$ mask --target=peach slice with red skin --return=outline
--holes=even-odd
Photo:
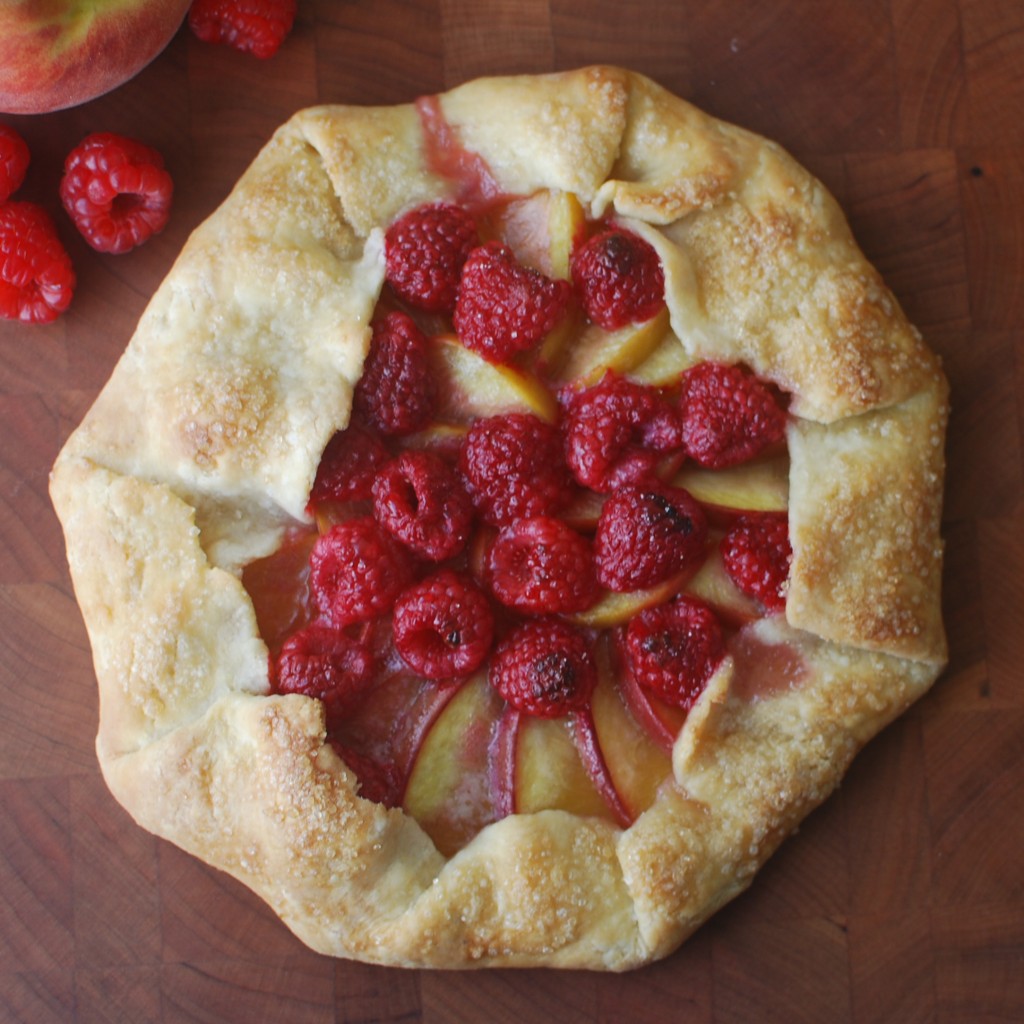
[[[338,725],[331,738],[382,765],[387,764],[393,766],[396,789],[391,795],[393,804],[400,802],[408,780],[426,737],[458,689],[455,685],[425,684],[420,678],[405,670],[399,670],[387,674],[376,683],[358,708]]]
[[[673,484],[686,490],[705,507],[712,521],[728,523],[741,514],[751,512],[787,512],[789,497],[789,457],[784,453],[764,457],[721,470],[707,469],[690,462],[674,477]]]
[[[442,853],[450,855],[463,846],[488,823],[501,817],[502,804],[494,790],[489,764],[502,701],[489,684],[485,673],[479,673],[458,687],[441,709],[421,738],[408,778],[402,802],[404,809],[418,821]]]
[[[431,338],[431,365],[437,381],[437,391],[443,398],[436,419],[449,424],[466,424],[477,418],[485,418],[504,413],[519,412],[531,413],[548,422],[554,422],[557,417],[557,404],[553,395],[538,378],[509,365],[493,364],[464,346],[454,334],[446,333]]]
[[[592,707],[574,713],[572,717],[573,737],[581,760],[596,790],[603,799],[613,818],[623,828],[629,827],[633,820],[633,816],[617,787],[600,742]]]
[[[611,817],[612,813],[602,794],[592,781],[592,776],[575,742],[575,716],[550,719],[531,717],[508,705],[503,712],[495,748],[497,759],[496,775],[504,795],[503,804],[511,813],[530,813],[551,809],[557,809],[584,816]]]
[[[669,330],[669,312],[664,308],[651,319],[640,323],[631,323],[614,330],[609,330],[589,322],[573,341],[571,347],[565,346],[549,371],[555,384],[559,386],[570,384],[581,388],[595,385],[609,370],[625,375],[644,362],[656,349]]]
[[[608,640],[606,636],[599,645],[597,654],[598,682],[592,698],[591,711],[597,745],[600,749],[610,781],[630,820],[634,820],[653,803],[658,789],[671,774],[671,760],[664,745],[653,738],[633,714],[613,673]]]
[[[678,336],[671,329],[666,332],[645,359],[632,367],[626,374],[632,381],[654,387],[671,387],[677,383],[682,373],[697,362],[686,350]]]
[[[685,710],[667,703],[639,684],[627,661],[624,646],[618,639],[613,645],[614,664],[618,670],[619,688],[623,701],[637,722],[644,728],[651,739],[667,753],[671,753],[676,738],[685,721],[687,714]]]
[[[606,629],[624,624],[645,609],[663,603],[679,592],[698,569],[699,563],[671,576],[662,582],[648,588],[622,592],[603,590],[600,597],[590,608],[572,615],[571,620],[576,624],[585,628]]]
[[[519,262],[552,278],[568,280],[570,276],[570,260],[573,249],[586,230],[586,214],[578,198],[573,193],[544,189],[529,196],[513,198],[495,205],[478,218],[482,239],[497,238],[510,247]]]
[[[760,618],[764,613],[763,607],[753,598],[742,592],[732,581],[725,568],[718,545],[718,535],[712,537],[709,553],[703,564],[683,588],[684,592],[705,601],[729,626],[737,627]]]

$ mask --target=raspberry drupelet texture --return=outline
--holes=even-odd
[[[703,690],[714,671],[725,655],[725,646],[721,627],[713,611],[698,599],[683,595],[668,603],[644,610],[629,623],[626,632],[626,648],[630,669],[638,682],[669,703],[689,709]]]
[[[478,420],[473,424],[460,450],[459,468],[469,493],[481,517],[492,525],[500,526],[519,518],[555,514],[568,502],[571,479],[564,461],[562,439],[556,426],[527,413],[510,413]]]
[[[454,325],[459,338],[465,346],[492,362],[505,363],[518,353],[535,345],[554,329],[566,312],[571,294],[569,282],[549,278],[537,271],[519,264],[510,248],[499,242],[493,241],[473,249],[464,266],[454,316]]]
[[[70,305],[75,288],[76,278],[71,261],[58,236],[52,220],[43,208],[33,203],[21,201],[9,201],[0,205],[0,318],[40,324],[52,322]]]
[[[636,383],[609,371],[597,385],[579,392],[569,392],[565,400],[565,416],[566,460],[576,480],[583,485],[597,491],[607,493],[624,484],[642,480],[654,471],[660,456],[682,447],[681,424],[674,408],[658,390]]]
[[[711,468],[723,468],[744,462],[783,437],[787,417],[763,382],[738,366],[705,361],[688,370],[681,376],[679,402],[684,444],[688,455],[702,465]]]
[[[406,590],[399,598],[394,608],[393,625],[395,647],[408,666],[428,679],[441,680],[467,675],[479,667],[490,652],[494,629],[494,616],[487,597],[467,575],[451,570],[445,569]]]
[[[769,612],[784,611],[792,550],[788,532],[788,517],[784,514],[763,513],[741,517],[720,541],[720,549],[726,571],[738,588],[762,603]]]
[[[690,567],[696,568],[704,554],[707,537],[707,522],[703,510],[687,491],[669,485],[651,482],[623,487],[610,496],[603,506],[598,522],[594,543],[598,579],[603,586],[616,591],[629,591],[653,586]]]
[[[354,407],[366,423],[386,435],[403,436],[424,428],[433,416],[436,400],[434,380],[430,372],[429,341],[409,316],[401,312],[393,312],[374,323],[370,347],[361,376],[354,393]]]
[[[658,255],[649,243],[634,233],[620,228],[610,228],[596,234],[575,250],[571,262],[572,280],[587,316],[595,323],[610,331],[632,323],[643,322],[655,316],[665,304],[664,275]]]
[[[292,30],[297,10],[297,0],[193,0],[188,17],[190,29],[203,42],[225,45],[263,59],[272,57]]]
[[[369,501],[372,497],[372,486],[378,472],[390,458],[389,450],[374,433],[355,424],[350,424],[345,430],[337,432],[328,443],[321,458],[306,510],[312,514],[326,504],[362,501]]]
[[[18,190],[24,180],[30,161],[30,151],[26,141],[9,125],[0,124],[0,203],[5,202]]]
[[[538,614],[569,613],[583,611],[595,602],[599,594],[591,542],[562,521],[548,516],[517,520],[499,533],[488,555],[488,579],[495,595],[502,604],[523,612]]]
[[[458,474],[440,455],[426,450],[410,451],[403,453],[382,468],[373,484],[373,504],[375,517],[389,532],[419,556],[431,561],[440,562],[457,555],[466,545],[474,518],[473,504]]]
[[[389,611],[400,593],[411,582],[412,570],[409,555],[370,515],[340,522],[316,539],[310,558],[310,587],[318,608],[330,623],[339,627],[350,623],[366,621]]]
[[[463,266],[469,254],[479,243],[477,225],[472,215],[461,207],[446,202],[419,207],[407,213],[392,224],[385,235],[386,279],[398,296],[413,307],[434,313],[450,313],[454,310]]]
[[[70,218],[89,245],[100,252],[115,254],[124,253],[140,245],[164,228],[169,218],[173,195],[173,182],[158,151],[138,141],[111,133],[95,133],[86,137],[66,158],[60,189],[61,200]]]
[[[275,680],[276,692],[301,694],[323,700],[328,727],[348,714],[360,703],[373,679],[374,659],[368,645],[340,630],[323,623],[314,623],[287,638],[277,658]]]
[[[531,716],[546,718],[557,718],[587,706],[597,682],[597,672],[594,657],[585,634],[561,620],[553,618],[536,618],[528,621],[517,628],[499,645],[491,662],[489,679],[491,684],[512,707]]]

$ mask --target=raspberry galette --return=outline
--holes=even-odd
[[[664,956],[744,887],[784,837],[834,789],[859,747],[930,687],[947,657],[939,605],[946,385],[938,363],[859,250],[830,195],[773,143],[710,118],[633,72],[598,67],[558,75],[479,80],[409,105],[385,108],[321,107],[300,112],[277,132],[219,210],[197,229],[149,305],[110,381],[57,460],[51,483],[100,684],[99,761],[110,789],[141,825],[250,885],[309,946],[333,955],[407,966],[529,965],[624,969]]]

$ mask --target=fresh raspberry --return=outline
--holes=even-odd
[[[403,659],[416,673],[435,680],[448,679],[469,674],[482,664],[490,649],[494,630],[494,616],[487,597],[467,575],[445,569],[404,591],[396,603],[393,618],[394,644]]]
[[[746,461],[783,436],[786,417],[769,390],[761,381],[738,366],[705,361],[689,369],[681,376],[679,403],[685,447],[688,455],[702,465],[711,468],[723,468]]]
[[[397,807],[400,802],[402,787],[401,773],[393,761],[379,761],[344,744],[336,738],[330,738],[331,746],[357,778],[359,795],[364,798],[389,807]]]
[[[477,225],[472,215],[460,207],[444,202],[416,208],[394,222],[385,236],[386,278],[398,296],[414,307],[431,312],[450,313],[454,310],[463,266],[472,249],[479,244]]]
[[[496,597],[506,606],[530,613],[570,613],[584,610],[595,602],[599,594],[591,542],[561,521],[547,516],[519,520],[501,530],[490,550],[488,558],[488,579]]]
[[[517,353],[535,345],[553,330],[565,313],[572,292],[568,282],[549,278],[539,272],[518,263],[510,248],[493,240],[473,250],[464,265],[454,317],[454,325],[459,338],[469,348],[495,364],[507,362]]]
[[[371,500],[373,482],[378,472],[390,458],[389,451],[375,434],[355,424],[350,424],[345,430],[337,432],[328,443],[321,457],[307,507],[307,512],[312,514],[325,503]]]
[[[140,142],[110,133],[95,133],[86,137],[66,158],[59,191],[65,210],[88,244],[98,252],[122,254],[140,245],[164,228],[169,218],[173,193],[173,182],[158,151]]]
[[[189,25],[194,34],[203,42],[226,45],[263,59],[272,58],[292,29],[297,9],[297,0],[193,0],[189,13]]]
[[[785,514],[764,513],[750,516],[741,516],[720,542],[720,549],[726,571],[738,588],[761,602],[768,611],[781,611],[785,608],[787,586],[792,550],[788,532],[788,520]]]
[[[571,479],[564,462],[562,440],[556,427],[528,413],[509,413],[475,421],[460,450],[459,467],[468,491],[481,516],[490,524],[500,526],[519,518],[555,514],[568,502]]]
[[[50,323],[69,306],[73,296],[76,279],[71,261],[58,236],[52,220],[43,208],[34,203],[19,201],[9,201],[0,205],[0,318],[35,323]]]
[[[394,536],[419,556],[435,562],[443,561],[459,553],[467,542],[474,515],[472,502],[457,472],[440,456],[428,450],[410,450],[402,454],[382,468],[373,485],[374,513],[378,521]]]
[[[652,482],[623,487],[610,496],[602,508],[595,537],[595,553],[599,582],[608,589],[623,592],[654,586],[691,565],[702,555],[707,537],[707,523],[702,509],[687,491],[664,484]]]
[[[679,448],[682,442],[680,422],[670,403],[655,389],[632,382],[609,371],[598,384],[581,392],[571,392],[566,404],[565,438],[567,462],[578,483],[600,492],[609,492],[624,484],[638,481],[650,475],[657,463],[659,455]]]
[[[277,692],[303,694],[323,701],[329,727],[347,715],[360,703],[373,679],[374,659],[368,646],[338,629],[323,623],[314,623],[286,639],[277,659],[275,678]]]
[[[368,620],[389,611],[398,596],[411,580],[411,564],[403,548],[370,515],[345,521],[335,525],[326,533],[317,538],[310,557],[310,584],[317,606],[334,626]]]
[[[28,146],[19,134],[8,125],[0,124],[0,203],[5,202],[16,192],[24,180],[30,160],[30,152]]]
[[[370,347],[354,396],[355,407],[368,424],[385,434],[397,436],[407,435],[425,427],[433,417],[435,402],[435,385],[431,374],[428,340],[408,315],[401,312],[393,312],[374,323]]]
[[[556,718],[587,706],[597,682],[597,672],[593,655],[586,636],[580,631],[557,618],[532,619],[518,627],[500,644],[491,663],[489,678],[491,684],[511,706],[529,715],[544,718]]]
[[[571,275],[586,314],[595,323],[608,330],[615,330],[628,324],[647,321],[656,315],[665,304],[665,290],[664,275],[658,255],[650,244],[632,232],[617,228],[610,228],[595,235],[574,251],[571,262]]]
[[[637,682],[653,691],[667,702],[689,709],[698,697],[725,654],[725,646],[721,627],[713,611],[703,602],[689,596],[681,596],[672,602],[644,610],[630,622],[626,632],[626,649],[630,668]]]

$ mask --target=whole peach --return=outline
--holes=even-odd
[[[0,5],[0,112],[23,114],[43,113],[77,105],[107,92],[134,76],[164,49],[182,23],[191,0],[5,0]]]

